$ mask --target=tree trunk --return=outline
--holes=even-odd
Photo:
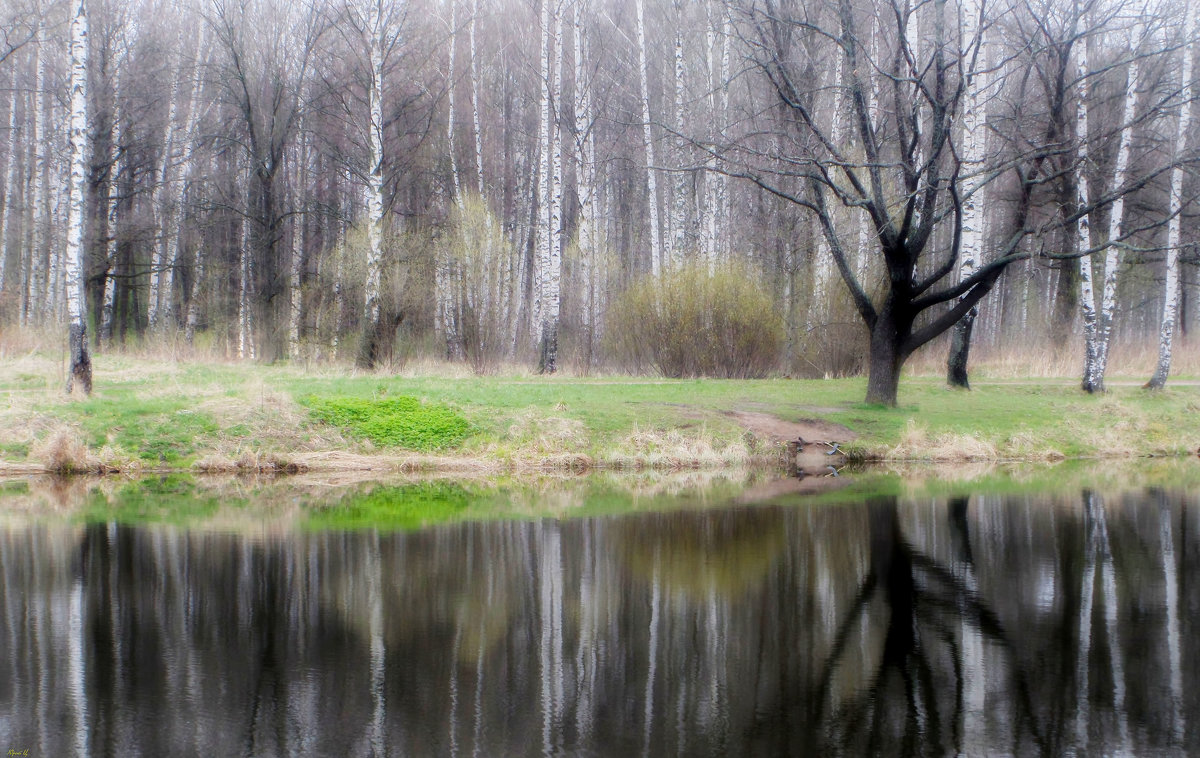
[[[956,324],[952,332],[951,345],[947,361],[947,382],[950,386],[969,389],[968,363],[973,329],[977,310],[973,308]]]
[[[968,172],[977,170],[985,158],[986,136],[986,99],[984,90],[988,83],[986,78],[987,64],[982,33],[981,4],[978,0],[968,0],[962,7],[963,38],[966,43],[975,45],[977,66],[966,85],[962,115],[963,131],[963,164]],[[977,186],[968,190],[962,204],[962,229],[958,275],[960,281],[971,276],[983,260],[983,228],[984,214],[981,194],[984,188]],[[978,308],[971,308],[954,327],[947,362],[947,384],[969,390],[968,364],[973,326],[978,313]]]
[[[18,145],[16,137],[18,131],[17,108],[20,98],[20,92],[15,85],[17,80],[16,67],[14,66],[12,81],[13,85],[10,103],[8,148],[7,152],[4,185],[5,195],[3,212],[0,216],[0,292],[3,292],[8,266],[8,235],[12,213],[16,200],[16,153]]]
[[[1092,393],[1103,390],[1102,381],[1098,379],[1098,333],[1092,255],[1079,257],[1080,298],[1085,344],[1085,362],[1081,387],[1085,392]],[[1090,205],[1088,180],[1086,174],[1088,159],[1088,95],[1087,78],[1089,71],[1086,40],[1080,40],[1076,45],[1078,49],[1076,108],[1077,169],[1075,173],[1076,201],[1079,207],[1086,208]],[[1079,255],[1091,248],[1090,213],[1079,216],[1076,225],[1076,251]]]
[[[44,50],[45,34],[44,27],[39,27],[35,51],[34,68],[35,72],[33,124],[34,175],[32,181],[33,198],[32,205],[32,243],[29,251],[30,261],[25,298],[24,325],[32,325],[40,317],[46,289],[44,273],[47,209],[47,174],[46,139],[48,123],[46,117],[47,56]]]
[[[368,21],[370,74],[368,141],[368,183],[366,195],[368,243],[368,259],[361,341],[356,363],[361,368],[373,368],[379,356],[381,339],[383,335],[381,319],[381,288],[383,261],[383,218],[384,214],[382,89],[384,65],[384,37],[386,32],[380,2],[371,4],[371,16]]]
[[[542,286],[543,304],[540,310],[543,321],[539,362],[539,372],[551,374],[557,370],[558,341],[561,301],[562,234],[563,183],[562,178],[562,132],[558,119],[554,119],[550,129],[550,142],[549,241]],[[561,85],[563,26],[561,14],[556,6],[553,11],[553,60],[551,72],[551,103],[561,103]]]
[[[1096,374],[1099,390],[1103,392],[1103,382],[1106,371],[1116,302],[1116,284],[1121,261],[1120,248],[1113,243],[1120,238],[1123,224],[1125,198],[1122,193],[1113,203],[1110,215],[1103,275],[1103,287],[1099,314],[1096,365]],[[1139,61],[1136,57],[1130,64],[1124,98],[1123,119],[1113,180],[1113,191],[1119,191],[1125,184],[1131,149],[1131,141],[1137,101],[1137,88],[1140,77]]]
[[[86,0],[75,0],[70,34],[70,118],[69,141],[71,196],[67,214],[67,231],[65,255],[66,275],[66,298],[69,323],[68,340],[70,363],[66,385],[68,395],[76,385],[86,394],[90,394],[92,387],[92,368],[86,333],[86,310],[84,306],[83,260],[84,256],[83,237],[87,166],[85,152],[88,136],[88,107],[87,86],[88,24]]]
[[[901,342],[906,335],[902,335],[889,305],[879,315],[871,331],[869,353],[868,385],[865,402],[869,404],[880,404],[894,407],[897,403],[898,387],[903,359],[900,349]]]
[[[1169,372],[1172,358],[1173,338],[1177,319],[1179,292],[1179,251],[1181,232],[1181,212],[1183,201],[1183,167],[1177,162],[1182,159],[1186,146],[1194,92],[1193,71],[1193,60],[1195,11],[1193,2],[1185,2],[1185,19],[1184,34],[1187,41],[1183,48],[1182,85],[1181,104],[1173,155],[1176,162],[1171,173],[1169,220],[1167,240],[1164,305],[1160,330],[1159,360],[1154,374],[1145,387],[1149,389],[1164,389]]]
[[[636,0],[636,24],[643,133],[643,145],[645,153],[649,219],[650,229],[651,271],[654,276],[658,276],[662,266],[662,256],[657,186],[648,86],[648,72],[646,50],[644,15],[644,0]]]
[[[250,271],[254,294],[253,313],[254,351],[256,359],[272,364],[286,353],[286,332],[280,317],[283,304],[283,274],[279,226],[280,222],[276,182],[279,157],[272,155],[251,173],[251,247],[253,254]]]

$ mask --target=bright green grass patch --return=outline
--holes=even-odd
[[[310,395],[301,399],[301,404],[309,408],[311,416],[318,421],[341,427],[354,436],[367,439],[378,446],[399,447],[426,452],[457,447],[471,432],[471,426],[465,417],[447,405],[423,402],[412,396],[402,396],[377,399],[346,397],[319,397]]]

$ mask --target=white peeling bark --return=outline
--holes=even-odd
[[[70,394],[76,385],[86,394],[90,394],[92,387],[92,368],[86,332],[83,269],[84,262],[83,235],[87,181],[88,102],[88,21],[86,0],[74,0],[70,36],[70,123],[68,137],[70,180],[70,196],[66,222],[67,232],[64,258],[68,323],[70,366],[67,374],[66,391]]]
[[[2,291],[6,280],[9,252],[8,239],[13,209],[16,202],[16,151],[18,147],[17,137],[18,129],[17,111],[20,100],[20,92],[16,86],[17,78],[17,67],[14,65],[12,79],[9,121],[9,132],[4,184],[5,188],[4,214],[0,217],[0,291]]]
[[[550,147],[551,167],[549,202],[549,248],[545,259],[547,264],[543,276],[543,302],[541,314],[543,320],[539,367],[543,373],[553,373],[557,370],[558,337],[561,303],[562,233],[563,188],[562,173],[563,167],[562,132],[558,118],[553,118],[550,131],[551,142]],[[561,83],[563,28],[562,14],[556,3],[553,7],[553,61],[551,75],[551,103],[561,103]]]
[[[671,242],[670,259],[673,266],[678,267],[682,265],[685,254],[686,239],[688,174],[680,170],[675,174],[672,191],[671,224]],[[682,135],[687,129],[684,124],[684,47],[682,31],[684,21],[681,4],[676,3],[676,31],[674,41],[674,121],[677,134]],[[681,135],[674,138],[675,146],[675,160],[677,168],[682,169],[685,157],[685,144]]]
[[[968,173],[980,169],[986,156],[986,110],[988,81],[987,60],[983,33],[982,0],[966,0],[962,5],[960,22],[964,44],[973,47],[975,64],[965,87],[962,112],[963,144],[962,164]],[[982,261],[984,233],[983,188],[978,181],[975,186],[966,188],[962,205],[962,226],[958,274],[959,282],[973,275]],[[968,386],[967,364],[974,323],[978,315],[978,306],[970,309],[954,326],[950,351],[948,358],[948,381],[952,386]]]
[[[595,145],[591,124],[592,118],[591,83],[588,79],[586,66],[587,56],[582,9],[583,3],[577,0],[573,7],[574,79],[574,109],[576,173],[577,196],[581,205],[576,235],[580,265],[581,305],[585,363],[590,367],[594,350],[597,318],[596,308],[598,283],[596,261],[597,247],[596,243],[597,215]]]
[[[34,163],[32,210],[32,239],[30,249],[29,276],[26,283],[24,318],[25,325],[31,325],[40,316],[45,298],[46,288],[44,269],[46,254],[47,184],[47,160],[45,143],[47,139],[46,106],[46,56],[42,48],[45,43],[45,33],[43,25],[38,31],[34,55],[35,82],[34,87],[33,137]]]
[[[253,356],[252,334],[250,334],[251,320],[249,304],[250,292],[251,267],[246,236],[246,223],[244,219],[239,225],[239,267],[240,275],[238,321],[238,358],[243,359]]]
[[[472,0],[469,30],[470,61],[469,59],[471,104],[472,110],[472,124],[475,148],[477,190],[481,198],[486,198],[483,167],[481,122],[478,94],[479,79],[478,62],[478,54],[476,40],[476,29],[478,14],[478,0]]]
[[[533,334],[534,349],[540,350],[543,340],[544,321],[543,316],[545,278],[549,267],[550,230],[549,225],[550,162],[549,151],[551,121],[550,64],[551,4],[555,0],[542,0],[540,15],[541,32],[540,67],[540,90],[538,139],[536,151],[537,155],[534,234],[532,309],[530,323]]]
[[[650,229],[651,271],[654,276],[658,276],[662,268],[662,255],[656,174],[648,88],[648,73],[645,36],[644,11],[644,0],[636,0],[636,25],[643,133],[643,145],[645,154],[647,177],[648,209]]]
[[[1155,373],[1146,386],[1151,389],[1163,389],[1169,373],[1172,357],[1172,346],[1178,311],[1180,277],[1179,264],[1179,250],[1181,230],[1181,212],[1183,201],[1183,168],[1179,161],[1185,152],[1195,89],[1193,78],[1193,61],[1195,30],[1195,4],[1190,0],[1184,0],[1185,10],[1181,105],[1173,153],[1173,157],[1177,162],[1171,173],[1164,298],[1164,304],[1160,330],[1159,358]]]
[[[363,340],[357,362],[360,367],[371,368],[375,365],[381,306],[381,286],[383,261],[384,184],[383,169],[383,122],[382,95],[384,68],[384,38],[387,33],[381,0],[374,0],[370,5],[367,23],[370,75],[368,139],[367,185],[365,189],[366,221],[368,243],[367,256],[367,273],[364,289],[363,322]]]
[[[1076,96],[1076,157],[1078,166],[1076,174],[1076,200],[1078,208],[1086,208],[1090,205],[1088,184],[1086,173],[1088,158],[1088,123],[1087,102],[1089,69],[1086,38],[1075,43],[1078,51],[1077,66],[1078,82]],[[1094,295],[1092,255],[1079,257],[1081,304],[1085,344],[1085,362],[1082,388],[1089,392],[1097,391],[1096,381],[1097,371],[1097,318]],[[1090,249],[1090,214],[1084,213],[1076,221],[1076,251],[1081,252]]]
[[[1109,221],[1107,240],[1108,244],[1104,260],[1103,287],[1098,323],[1098,338],[1095,373],[1098,390],[1102,390],[1106,369],[1116,303],[1116,289],[1118,273],[1121,261],[1120,248],[1113,243],[1120,238],[1124,219],[1125,194],[1120,194],[1113,203]],[[1135,116],[1140,72],[1139,59],[1135,56],[1129,67],[1123,106],[1122,125],[1113,180],[1113,191],[1119,191],[1125,185],[1131,149],[1132,128]]]
[[[447,100],[448,104],[447,127],[447,137],[449,158],[452,178],[454,201],[461,212],[463,206],[460,179],[457,161],[454,136],[455,124],[455,78],[457,27],[457,0],[450,0],[450,32],[448,62]]]
[[[714,270],[716,261],[717,209],[717,184],[719,180],[715,172],[716,162],[713,153],[716,149],[718,125],[716,74],[717,63],[716,46],[716,28],[712,13],[712,2],[706,4],[705,52],[707,56],[706,75],[707,79],[709,119],[708,150],[710,154],[706,157],[705,170],[702,175],[703,187],[703,215],[701,225],[701,248],[710,269]]]

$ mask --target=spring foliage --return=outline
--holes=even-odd
[[[639,279],[615,301],[610,317],[609,337],[614,349],[631,367],[640,370],[649,367],[668,377],[758,378],[778,369],[784,338],[784,323],[755,270],[739,263],[711,269],[705,264],[691,264]]]
[[[309,410],[313,420],[340,427],[351,436],[366,439],[379,446],[405,448],[420,451],[430,451],[451,448],[461,443],[471,432],[471,425],[461,414],[444,404],[422,402],[415,397],[403,396],[380,399],[341,397],[322,398],[309,396],[301,401]]]

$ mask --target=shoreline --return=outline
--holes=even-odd
[[[442,373],[400,375],[307,369],[302,366],[232,365],[107,355],[97,357],[95,394],[88,398],[65,396],[54,378],[55,360],[35,354],[1,365],[0,369],[0,477],[62,472],[131,474],[352,472],[516,475],[546,472],[719,470],[746,467],[787,472],[792,453],[812,454],[798,466],[823,470],[830,464],[989,463],[1196,457],[1200,443],[1200,385],[1187,381],[1151,394],[1113,378],[1105,395],[1085,395],[1071,378],[1015,383],[980,380],[971,392],[948,389],[938,377],[905,377],[897,408],[862,404],[864,379],[669,380],[657,377],[465,376]],[[376,444],[352,425],[324,422],[302,401],[311,398],[385,404],[407,397],[421,409],[442,409],[462,419],[469,432],[440,449],[416,451]]]

